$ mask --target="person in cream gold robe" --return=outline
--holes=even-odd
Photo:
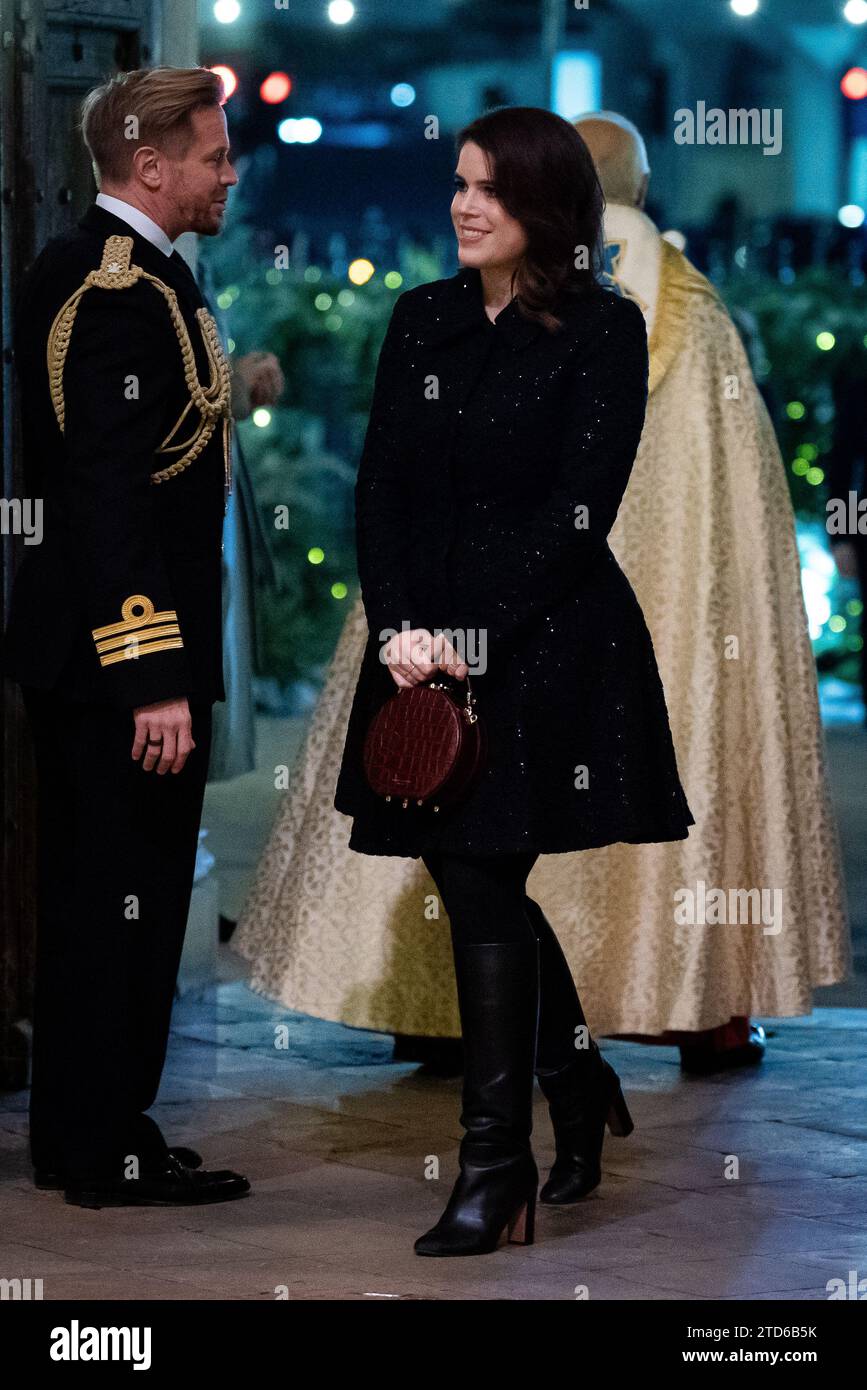
[[[593,1033],[676,1042],[715,1069],[725,1048],[740,1061],[755,1060],[762,1048],[743,1032],[749,1017],[809,1014],[815,986],[837,983],[849,973],[850,946],[836,826],[828,795],[814,665],[801,590],[793,513],[777,441],[735,326],[710,283],[664,238],[642,210],[648,175],[643,143],[628,121],[602,114],[576,122],[595,159],[606,196],[605,238],[611,291],[634,298],[646,316],[650,351],[650,394],[642,443],[609,542],[644,611],[662,676],[681,779],[696,820],[687,839],[540,856],[526,888],[554,924]],[[232,944],[252,964],[251,987],[297,1011],[353,1026],[432,1038],[458,1038],[460,1031],[447,921],[432,881],[420,860],[360,855],[347,848],[349,820],[332,809],[333,794],[367,628],[360,597],[351,608]]]

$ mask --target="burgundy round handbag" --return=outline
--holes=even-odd
[[[363,746],[363,768],[372,791],[388,800],[401,799],[404,810],[412,800],[419,806],[431,801],[434,812],[465,797],[483,768],[487,753],[486,727],[473,708],[476,702],[467,676],[465,704],[442,681],[397,688],[371,721]]]

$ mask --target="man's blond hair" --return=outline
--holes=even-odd
[[[220,75],[202,67],[186,68],[159,67],[119,73],[87,94],[81,107],[81,130],[92,159],[98,182],[126,183],[130,178],[135,151],[141,146],[152,146],[182,159],[192,139],[191,116],[198,108],[221,105],[226,97]]]

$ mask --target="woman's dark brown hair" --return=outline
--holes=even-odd
[[[557,331],[562,324],[552,311],[557,296],[564,291],[579,292],[599,283],[603,254],[602,225],[604,197],[588,148],[576,129],[565,119],[540,107],[495,107],[460,130],[456,138],[457,155],[467,141],[476,144],[485,153],[496,195],[505,210],[520,223],[527,237],[527,247],[513,279],[513,291],[523,315],[542,322],[549,331]]]

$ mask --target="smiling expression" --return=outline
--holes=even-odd
[[[508,267],[518,263],[527,246],[527,237],[521,224],[507,212],[499,200],[486,155],[482,149],[470,140],[461,147],[454,181],[455,191],[451,206],[451,214],[458,245],[458,258],[461,265],[477,267]]]
[[[229,159],[229,143],[224,112],[222,106],[209,106],[194,111],[191,117],[192,139],[182,159],[166,162],[166,181],[165,194],[172,207],[174,215],[182,230],[192,230],[204,235],[213,235],[221,231],[229,188],[237,184],[238,178]]]

